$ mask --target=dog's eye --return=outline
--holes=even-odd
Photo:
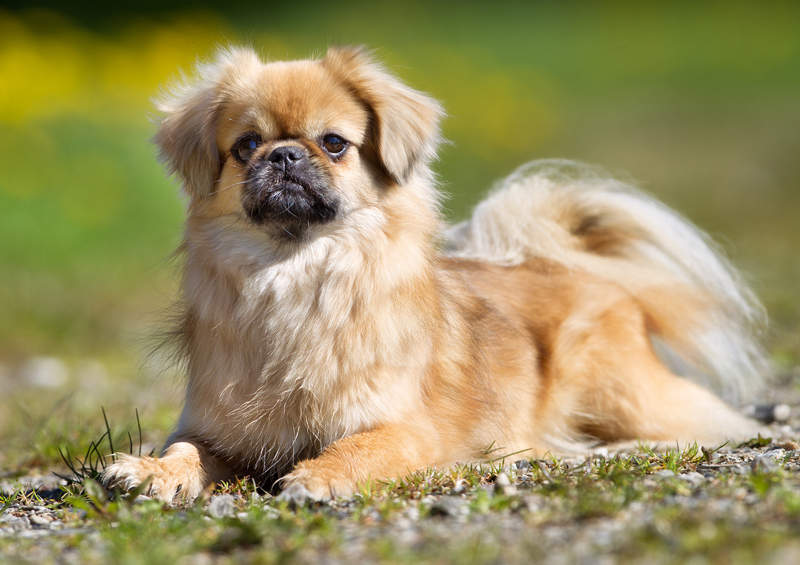
[[[230,152],[236,160],[243,164],[248,162],[254,153],[261,144],[263,139],[256,133],[247,133],[238,139],[231,148]]]
[[[337,158],[343,155],[350,143],[336,134],[326,134],[322,140],[322,148],[332,157]]]

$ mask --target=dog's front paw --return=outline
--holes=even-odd
[[[315,468],[314,460],[299,463],[292,472],[280,479],[284,489],[278,498],[297,504],[301,504],[307,501],[321,501],[339,497],[349,497],[355,492],[355,483],[350,479],[323,468]]]
[[[125,454],[116,455],[116,461],[105,469],[102,475],[102,481],[109,488],[117,487],[127,491],[132,490],[147,482],[146,487],[143,493],[168,503],[179,501],[190,501],[197,497],[202,491],[202,485],[196,470],[188,468],[180,462],[168,458],[138,457]]]
[[[306,487],[299,483],[293,483],[283,489],[281,493],[278,495],[277,500],[287,502],[291,505],[301,506],[307,502],[312,502],[322,500],[319,498],[314,496]]]

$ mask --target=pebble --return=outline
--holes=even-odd
[[[774,407],[773,412],[773,416],[776,422],[784,422],[788,421],[791,416],[791,409],[788,405],[784,404],[779,404]]]
[[[516,494],[517,490],[515,486],[512,483],[510,477],[504,472],[500,472],[497,476],[494,483],[495,485],[495,489],[498,494],[502,494],[511,495]]]
[[[53,520],[53,518],[49,516],[45,515],[32,515],[29,519],[32,524],[39,526],[49,526]]]
[[[405,516],[409,521],[415,522],[419,520],[419,511],[417,507],[411,506],[405,510]]]
[[[46,357],[33,357],[23,364],[20,370],[21,377],[31,386],[45,388],[55,388],[59,387],[65,383],[68,377],[69,372],[65,363],[60,359],[53,357]]]
[[[8,515],[8,519],[2,520],[16,532],[24,530],[27,530],[31,528],[31,524],[30,520],[28,516],[14,516]]]
[[[234,497],[229,494],[223,494],[221,495],[216,495],[212,496],[207,509],[210,515],[215,518],[229,517],[235,515],[235,506]]]
[[[755,472],[766,473],[773,472],[780,468],[780,465],[774,458],[767,455],[761,455],[756,457],[755,457],[751,463],[751,469]]]
[[[514,463],[513,465],[517,470],[522,471],[526,471],[531,469],[532,467],[531,463],[527,460],[519,460],[515,462]]]
[[[523,506],[529,511],[534,512],[546,507],[546,498],[540,495],[531,494],[523,497],[522,502]]]
[[[431,495],[427,495],[420,500],[420,503],[427,506],[431,506],[437,502],[437,498],[435,496]]]
[[[656,477],[661,478],[666,478],[675,477],[676,475],[672,470],[666,469],[662,469],[652,474]]]
[[[431,516],[450,517],[456,517],[466,515],[468,512],[468,501],[462,498],[453,496],[442,496],[431,505],[430,512]]]
[[[703,484],[706,480],[704,476],[698,472],[692,470],[691,472],[679,475],[677,477],[689,483],[693,486],[698,486]]]
[[[776,446],[776,447],[769,449],[763,456],[771,458],[777,462],[785,457],[786,453],[785,449]]]
[[[511,482],[509,476],[504,472],[500,472],[497,476],[495,480],[495,485],[498,487],[503,488],[511,486]]]
[[[791,416],[791,408],[786,404],[758,404],[745,407],[743,411],[746,415],[767,424],[775,422],[787,422]]]

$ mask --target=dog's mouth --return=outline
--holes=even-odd
[[[323,179],[312,176],[306,178],[298,175],[284,174],[276,175],[256,170],[249,173],[242,195],[242,206],[251,222],[261,225],[276,223],[284,227],[289,225],[295,228],[301,228],[316,224],[328,222],[336,216],[338,209],[338,200]]]
[[[292,191],[308,191],[310,188],[307,183],[295,178],[291,177],[287,177],[284,181],[275,187],[275,191],[287,190]]]

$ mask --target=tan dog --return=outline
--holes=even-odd
[[[185,231],[184,315],[180,333],[188,367],[186,401],[180,420],[161,458],[121,456],[105,472],[106,483],[130,488],[150,478],[149,492],[164,500],[194,498],[212,482],[245,472],[267,481],[278,477],[291,497],[320,499],[351,494],[360,481],[400,476],[417,469],[479,459],[489,445],[530,455],[586,449],[592,442],[634,439],[675,442],[711,441],[748,436],[756,427],[710,392],[670,371],[656,353],[731,393],[756,380],[764,360],[749,331],[761,312],[754,298],[698,231],[665,207],[627,187],[565,162],[540,162],[521,169],[500,184],[469,221],[444,233],[430,163],[435,154],[442,110],[434,100],[400,83],[359,48],[330,49],[323,59],[264,64],[250,49],[225,50],[162,104],[163,117],[156,140],[169,167],[178,174],[190,199]]]

